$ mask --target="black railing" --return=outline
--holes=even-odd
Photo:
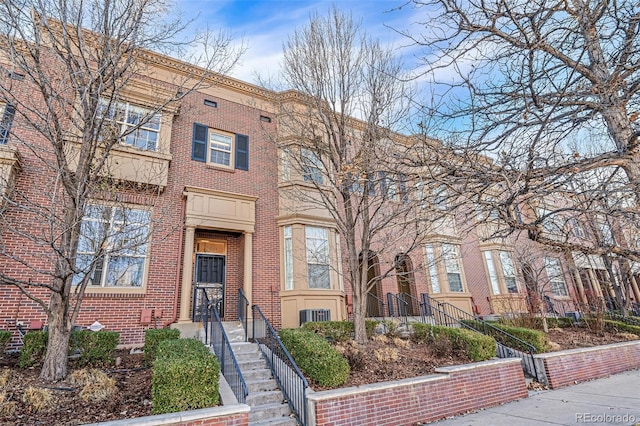
[[[409,317],[415,317],[420,316],[422,322],[425,322],[423,317],[425,313],[421,301],[412,295],[407,293],[399,293],[398,298],[405,302],[404,306],[406,310],[406,315]]]
[[[366,308],[366,313],[367,317],[374,318],[380,318],[384,317],[384,312],[385,306],[384,301],[380,299],[371,293],[367,293]]]
[[[282,343],[278,335],[268,320],[257,305],[253,305],[252,309],[253,319],[253,329],[252,334],[253,338],[259,345],[260,349],[264,355],[273,375],[279,386],[292,411],[300,424],[304,426],[307,420],[306,412],[306,391],[309,386],[307,381]]]
[[[237,305],[238,318],[244,329],[244,341],[247,342],[248,328],[249,306],[250,304],[244,293],[242,289],[239,289],[238,292],[238,307]]]
[[[426,294],[422,294],[421,297],[425,307],[428,306],[433,313],[433,318],[436,324],[439,325],[463,327],[495,338],[497,342],[497,356],[500,358],[507,358],[516,357],[521,358],[523,369],[526,373],[540,381],[544,381],[543,377],[539,377],[536,364],[534,357],[535,347],[503,330],[457,307],[446,302],[440,302],[431,298]]]
[[[205,334],[205,343],[211,347],[218,358],[220,365],[221,372],[233,391],[239,403],[245,403],[248,393],[248,389],[242,374],[221,321],[219,313],[215,303],[210,303],[205,291],[203,291],[203,299],[208,303],[200,305],[200,317],[203,323]]]
[[[389,315],[390,317],[398,319],[401,323],[405,324],[408,322],[407,318],[408,302],[402,299],[398,295],[391,293],[387,293],[387,303]]]

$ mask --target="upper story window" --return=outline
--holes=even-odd
[[[448,203],[448,192],[445,186],[441,184],[434,184],[433,189],[433,204],[436,209],[441,210],[446,210],[449,208]]]
[[[231,133],[209,128],[208,126],[194,123],[193,139],[192,144],[192,159],[198,161],[224,168],[244,170],[248,170],[249,154],[249,137],[245,135]]]
[[[305,148],[301,148],[301,157],[303,180],[309,182],[313,182],[317,184],[321,185],[323,184],[322,163],[320,157],[318,153],[312,150]]]
[[[150,214],[149,210],[93,204],[86,206],[81,226],[81,234],[79,239],[76,260],[76,267],[80,272],[74,276],[74,284],[79,284],[87,273],[91,273],[89,287],[120,287],[141,288],[143,284],[145,265],[148,252],[148,243],[150,228]],[[95,260],[95,266],[92,271],[91,265]]]
[[[544,261],[545,261],[545,268],[550,284],[550,288],[553,294],[557,296],[568,296],[568,292],[562,271],[559,259],[558,258],[546,257]]]
[[[5,144],[7,143],[11,126],[15,113],[15,108],[13,105],[0,102],[0,115],[1,119],[0,124],[0,144]]]
[[[613,234],[613,230],[610,224],[606,223],[600,223],[599,226],[603,244],[609,246],[611,246],[615,244],[615,242]]]
[[[121,143],[141,149],[151,151],[157,151],[160,131],[161,115],[149,109],[122,102],[117,102],[106,99],[100,99],[97,115],[116,124],[117,128],[116,130],[121,137]]]

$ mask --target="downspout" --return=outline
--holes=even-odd
[[[165,328],[176,321],[178,308],[181,273],[182,257],[184,255],[183,250],[183,245],[185,228],[184,223],[184,215],[186,202],[186,198],[183,194],[181,205],[180,218],[183,222],[180,232],[179,246],[178,251],[179,255],[176,257],[177,261],[175,284],[173,309],[171,318],[167,322],[162,325],[162,328]]]

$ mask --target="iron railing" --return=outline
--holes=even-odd
[[[526,373],[540,381],[544,379],[538,375],[537,367],[534,357],[535,347],[526,342],[491,324],[478,318],[471,314],[446,302],[440,302],[431,298],[426,294],[422,294],[421,298],[425,306],[429,306],[429,309],[434,313],[433,317],[436,325],[456,326],[465,328],[494,337],[497,342],[497,356],[500,358],[507,358],[516,357],[521,359],[523,368]]]
[[[606,314],[606,318],[609,319],[626,323],[632,325],[640,326],[640,318],[633,316],[625,316],[615,312],[607,312]]]
[[[238,289],[238,301],[237,305],[238,319],[242,325],[244,329],[244,341],[247,342],[248,332],[248,328],[249,306],[250,304],[244,293],[242,289]]]
[[[271,370],[271,371],[291,409],[300,424],[304,426],[307,420],[306,399],[306,391],[309,386],[307,381],[287,350],[282,343],[278,335],[257,304],[252,306],[253,320],[253,327],[252,334],[253,338],[258,344]]]
[[[408,322],[407,317],[407,308],[408,302],[402,299],[398,295],[391,293],[387,293],[387,303],[389,315],[390,317],[398,319],[402,324],[406,324]]]
[[[239,403],[245,403],[248,393],[248,389],[238,364],[225,331],[224,330],[216,304],[210,302],[205,292],[203,291],[203,297],[207,304],[201,304],[200,309],[200,317],[203,323],[205,334],[205,343],[211,347],[218,358],[220,365],[221,372],[230,386]]]
[[[372,318],[380,318],[386,316],[384,311],[385,307],[384,301],[377,297],[371,293],[367,293],[366,307],[366,311],[367,317]]]

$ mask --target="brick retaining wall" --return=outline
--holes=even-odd
[[[630,341],[632,342],[619,343],[595,347],[575,349],[535,355],[536,364],[539,371],[543,371],[547,378],[542,378],[553,390],[585,381],[604,377],[622,372],[640,368],[640,341]]]
[[[245,404],[234,404],[236,405],[208,408],[151,416],[98,423],[89,426],[153,426],[157,425],[170,426],[247,426],[250,407]]]
[[[410,379],[318,392],[310,392],[307,397],[308,405],[309,425],[404,425],[430,421],[476,409],[492,406],[527,397],[527,391],[520,359],[502,359],[436,369],[437,374]]]

